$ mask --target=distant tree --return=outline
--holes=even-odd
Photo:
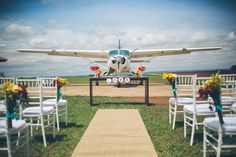
[[[230,70],[236,70],[236,65],[232,65],[234,66],[231,66]]]

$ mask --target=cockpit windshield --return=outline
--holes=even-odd
[[[113,50],[109,51],[109,56],[113,56],[118,55],[118,50]],[[120,50],[120,55],[129,56],[129,51],[127,50]]]

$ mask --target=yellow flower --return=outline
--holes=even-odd
[[[170,73],[163,73],[162,78],[163,79],[169,79],[167,80],[175,78],[178,76],[176,74]]]
[[[142,73],[141,72],[139,69],[137,69],[134,71],[136,75],[137,73],[138,75]]]
[[[61,87],[67,83],[67,79],[63,78],[57,78],[58,87],[59,85]]]
[[[97,69],[96,72],[97,75],[99,75],[103,72],[99,69]]]
[[[162,78],[163,79],[167,79],[168,74],[167,73],[163,73]]]

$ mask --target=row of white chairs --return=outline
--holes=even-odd
[[[20,118],[22,120],[17,120],[14,124],[18,124],[19,122],[25,122],[26,119],[29,123],[24,123],[25,126],[20,126],[16,125],[16,126],[13,125],[18,132],[18,135],[26,129],[18,129],[21,128],[28,128],[26,126],[30,126],[31,132],[31,136],[33,136],[33,127],[35,126],[36,128],[41,127],[43,139],[44,146],[47,147],[45,132],[46,127],[53,127],[53,136],[55,139],[55,121],[57,125],[58,132],[60,128],[59,118],[63,118],[67,126],[67,100],[60,98],[57,103],[57,89],[56,78],[42,78],[28,79],[22,78],[24,79],[18,78],[0,78],[0,82],[1,84],[7,81],[11,81],[15,84],[19,85],[23,85],[27,87],[28,97],[29,95],[29,101],[27,106],[20,106],[19,110]],[[5,125],[5,133],[0,134],[0,137],[5,137],[8,139],[8,135],[13,134],[6,127],[6,122],[5,124],[1,119],[0,124],[4,126]],[[10,157],[12,153],[11,145],[12,145],[7,139],[7,149]],[[3,107],[0,107],[4,113],[6,111],[4,108],[4,101],[1,101]],[[5,148],[0,150],[7,150]]]
[[[206,132],[210,128],[212,129],[211,124],[216,122],[215,119],[219,123],[218,117],[213,120],[210,118],[207,119],[203,122],[200,121],[198,117],[212,117],[216,115],[215,111],[209,108],[209,99],[205,101],[206,100],[199,99],[198,90],[206,80],[210,79],[210,77],[198,77],[195,75],[177,75],[176,81],[177,93],[178,98],[169,98],[169,123],[172,125],[172,129],[175,129],[175,126],[177,114],[184,113],[184,137],[187,137],[187,126],[190,126],[191,128],[190,146],[192,146],[194,141],[194,137],[195,131],[199,125],[204,125],[204,156],[206,152],[206,143],[217,149],[217,157],[220,153],[221,148],[225,148],[222,146],[222,142],[219,141],[217,147],[214,147],[212,143],[209,144],[207,137],[212,137],[213,135]],[[225,81],[224,82],[222,90],[222,97],[221,99],[223,107],[223,113],[230,113],[230,111],[235,111],[236,93],[235,87],[236,79],[236,75],[220,75],[221,79]],[[236,121],[232,122],[233,117],[227,117],[225,120],[225,126],[230,126],[231,130],[233,128],[234,132],[230,131],[230,135],[234,135],[236,132]],[[218,132],[219,127],[215,127],[213,130]],[[227,146],[228,147],[235,147],[235,145]],[[220,133],[226,133],[225,131]],[[228,129],[223,129],[226,131]],[[219,138],[222,136],[218,136]],[[229,124],[230,121],[230,125]]]

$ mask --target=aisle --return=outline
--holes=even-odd
[[[72,155],[72,157],[157,157],[157,155],[154,148],[146,129],[138,110],[132,109],[101,109],[96,112],[94,117],[77,146]]]

